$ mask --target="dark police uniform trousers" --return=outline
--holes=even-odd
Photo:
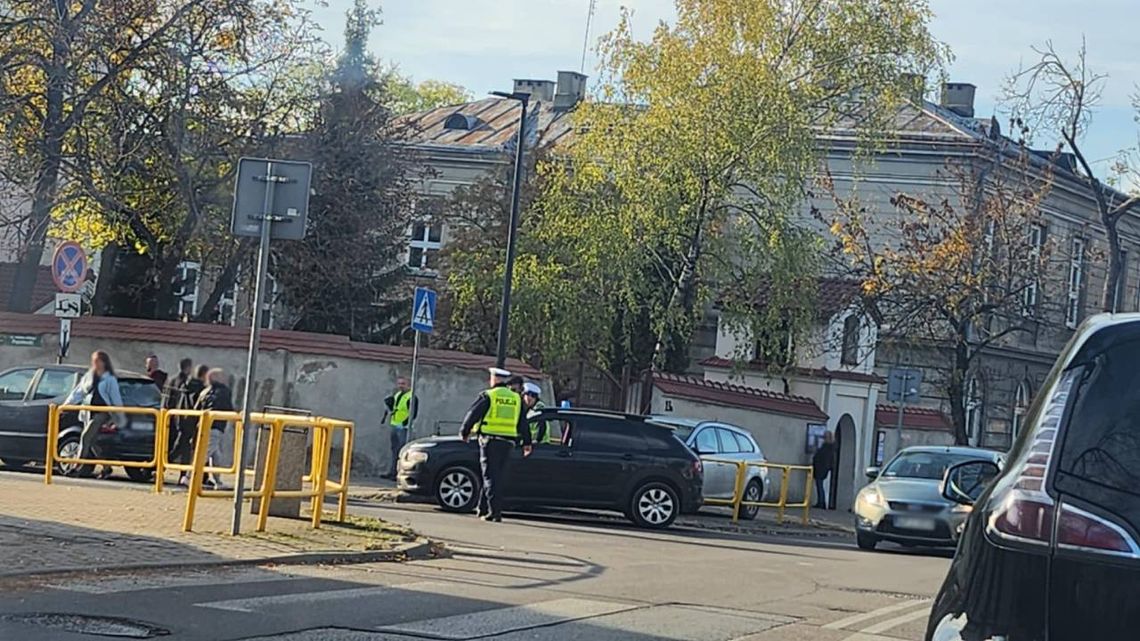
[[[506,437],[479,435],[480,463],[483,481],[478,508],[478,515],[490,515],[495,518],[501,515],[502,507],[501,503],[503,490],[502,484],[506,477],[507,466],[515,443]]]

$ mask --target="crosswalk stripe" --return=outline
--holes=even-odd
[[[537,627],[542,627],[636,609],[641,606],[574,598],[566,598],[525,605],[425,620],[400,625],[379,627],[380,632],[449,640],[459,640],[494,636]]]
[[[195,607],[200,607],[238,612],[251,613],[268,607],[304,603],[309,604],[317,602],[335,601],[385,595],[395,592],[428,590],[435,588],[440,591],[446,591],[446,585],[438,582],[418,582],[402,585],[303,592],[198,603]]]
[[[883,607],[872,611],[854,615],[824,625],[823,628],[836,630],[847,628],[883,616],[915,607],[928,605],[933,601],[929,599],[924,599],[920,600],[910,600]]]
[[[925,618],[929,615],[929,611],[924,608],[920,610],[896,617],[868,627],[861,630],[861,632],[872,634],[882,633],[896,627],[915,620]]]

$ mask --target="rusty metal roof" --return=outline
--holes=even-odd
[[[449,146],[460,148],[500,151],[513,150],[518,130],[520,104],[516,101],[497,97],[490,97],[459,105],[445,106],[406,116],[401,121],[410,131],[406,141],[413,144]],[[563,110],[556,111],[551,101],[535,101],[528,106],[527,125],[527,146],[553,144],[571,132],[570,112]],[[444,124],[454,115],[465,116],[470,129],[449,129]]]

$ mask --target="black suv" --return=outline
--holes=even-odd
[[[554,442],[537,444],[529,457],[522,457],[521,448],[516,448],[508,467],[504,493],[507,506],[543,506],[606,509],[622,512],[639,527],[668,528],[680,513],[693,513],[701,506],[702,466],[700,459],[667,427],[642,417],[598,411],[551,408],[531,417],[532,421],[546,421]],[[442,509],[455,512],[472,512],[476,507],[480,485],[478,446],[473,440],[466,444],[456,436],[437,436],[411,442],[401,452],[398,470],[399,489],[411,494],[433,497]]]
[[[985,463],[966,463],[949,469],[943,485],[944,496],[973,507],[948,575],[934,604],[926,638],[930,641],[979,641],[998,638],[1010,641],[1135,640],[1140,632],[1140,369],[1140,314],[1094,316],[1077,331],[1040,389],[1004,470],[984,469]]]

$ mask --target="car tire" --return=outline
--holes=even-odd
[[[152,481],[154,476],[154,470],[148,468],[128,467],[124,467],[126,474],[131,481],[142,483]]]
[[[678,493],[668,484],[658,481],[651,481],[640,486],[633,492],[627,511],[628,518],[640,527],[654,529],[661,529],[669,527],[676,519],[681,509]]]
[[[455,466],[444,469],[438,476],[435,485],[434,498],[441,509],[448,512],[467,513],[474,511],[478,503],[480,490],[480,481],[477,474],[470,468],[463,466]]]
[[[856,543],[858,548],[862,550],[871,551],[875,549],[879,539],[873,535],[860,532],[856,532]]]
[[[21,468],[25,467],[31,463],[31,459],[13,458],[4,458],[0,460],[0,464],[12,468]]]
[[[74,433],[61,437],[58,441],[56,451],[56,456],[62,458],[75,458],[79,457],[82,449],[79,434]],[[89,476],[94,472],[94,465],[88,465],[66,464],[56,463],[56,472],[62,475],[70,477]]]
[[[763,483],[760,479],[754,478],[747,483],[744,492],[744,501],[754,501],[758,502],[762,500],[764,493]],[[740,518],[747,520],[755,520],[760,510],[759,506],[749,506],[741,505]]]

